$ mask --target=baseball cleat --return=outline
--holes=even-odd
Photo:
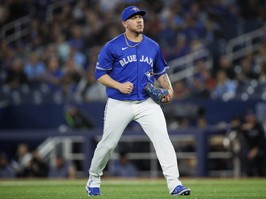
[[[90,187],[86,186],[86,189],[88,196],[97,196],[101,195],[100,190],[100,188],[98,187]]]
[[[174,196],[181,195],[190,195],[191,191],[190,189],[184,186],[180,185],[178,185],[173,191],[171,194],[172,195],[176,195]]]

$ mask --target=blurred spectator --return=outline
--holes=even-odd
[[[159,27],[160,27],[160,31],[157,36],[158,42],[163,46],[161,47],[167,51],[169,47],[174,47],[175,41],[177,36],[177,32],[181,31],[184,25],[184,19],[180,16],[183,14],[181,5],[174,2],[172,2],[172,4],[164,9],[163,9],[160,18],[161,16]]]
[[[190,117],[188,116],[176,116],[174,117],[173,117],[172,121],[169,121],[168,119],[168,128],[172,130],[182,129],[186,129],[190,127],[191,125],[191,121],[192,121]]]
[[[12,165],[15,170],[17,178],[18,177],[25,177],[26,175],[26,170],[31,161],[32,155],[29,151],[28,145],[23,143],[22,143],[18,145],[16,156],[14,160],[12,161]]]
[[[0,152],[0,178],[12,178],[16,177],[15,172],[15,171],[11,165],[10,164],[6,153],[4,152]]]
[[[41,28],[41,22],[37,19],[33,18],[30,23],[30,27],[31,31],[30,36],[31,41],[31,45],[32,49],[37,50],[38,46],[42,45]]]
[[[211,73],[211,71],[205,67],[204,67],[202,71],[201,70],[201,75],[205,83],[205,86],[208,93],[209,94],[213,91],[216,86],[216,82],[217,84],[216,80]]]
[[[90,118],[84,113],[77,108],[79,107],[72,105],[68,105],[66,108],[64,115],[66,121],[68,126],[73,129],[80,129],[78,130],[84,129],[88,129],[94,127],[94,125]]]
[[[225,148],[226,149],[233,153],[234,157],[238,159],[240,159],[241,149],[241,140],[242,138],[240,129],[241,129],[242,122],[241,117],[238,117],[236,116],[231,119],[228,128],[229,126],[229,129],[225,136],[223,140],[223,144]]]
[[[220,70],[224,70],[226,73],[229,79],[234,80],[236,76],[236,73],[235,68],[230,59],[227,55],[221,55],[220,57],[219,55],[218,61],[218,65]]]
[[[71,30],[71,36],[70,38],[72,39],[68,40],[68,42],[69,46],[73,48],[74,50],[79,52],[83,50],[84,49],[83,34],[82,27],[80,25],[76,24],[77,25],[72,25]]]
[[[64,34],[60,34],[56,36],[56,49],[58,57],[60,61],[65,62],[67,59],[69,55],[70,51],[70,47],[66,40],[66,39]]]
[[[75,64],[75,66],[78,70],[83,71],[85,68],[86,62],[86,60],[87,62],[86,57],[82,52],[78,50],[78,47],[74,46],[74,45],[73,43],[71,47],[70,45],[70,52],[68,58],[69,59],[65,62],[72,59]]]
[[[221,70],[220,69],[217,73],[217,84],[212,93],[212,98],[217,99],[217,98],[220,99],[228,100],[233,98],[235,96],[236,92],[236,86],[237,86],[234,81],[230,80],[227,75],[225,71]]]
[[[206,22],[207,18],[208,17],[206,12],[202,9],[202,5],[201,2],[197,1],[191,1],[191,3],[189,3],[190,9],[189,7],[191,15],[197,18],[197,20],[201,21],[202,22]]]
[[[24,69],[25,72],[29,80],[30,84],[30,85],[34,86],[40,84],[43,80],[46,70],[46,68],[44,64],[39,58],[39,57],[36,53],[32,52],[30,55],[28,62],[25,64]]]
[[[82,76],[83,70],[80,66],[75,63],[75,60],[70,58],[71,59],[68,59],[64,67],[64,75],[62,79],[62,86],[64,94],[67,97],[73,97],[73,94],[77,91],[77,87],[79,82],[80,81]]]
[[[266,176],[266,172],[265,174],[266,168],[266,163],[265,159],[266,155],[266,141],[264,129],[262,125],[257,119],[255,114],[251,112],[248,112],[245,116],[244,120],[244,124],[241,126],[240,130],[243,137],[247,146],[247,151],[245,159],[246,161],[244,165],[245,165],[246,172],[247,176]]]
[[[201,21],[190,13],[186,13],[184,17],[185,22],[185,26],[183,32],[184,35],[186,35],[187,39],[191,40],[203,38],[204,36],[205,28],[203,22]]]
[[[262,83],[266,83],[266,61],[262,63],[260,72],[259,77],[259,82]]]
[[[20,86],[24,84],[28,84],[28,80],[27,76],[24,71],[23,64],[23,63],[22,59],[18,58],[15,58],[11,63],[11,64],[7,70],[6,80],[5,81],[5,85],[9,87],[7,88],[14,89],[19,88]]]
[[[42,53],[41,58],[42,56],[42,61],[43,59],[46,63],[50,58],[53,58],[54,57],[58,59],[59,55],[57,54],[58,52],[57,53],[56,43],[50,43],[45,47],[45,51],[43,52]],[[46,64],[47,66],[47,63]]]
[[[16,1],[1,1],[0,8],[4,8],[2,9],[4,10],[0,9],[0,11],[3,11],[4,11],[3,16],[3,24],[5,24],[12,21],[24,16],[27,14],[27,10],[29,5],[28,6],[28,2]],[[0,18],[1,18],[2,13],[0,12],[1,13]],[[2,25],[1,22],[0,25]]]
[[[77,2],[77,3],[74,8],[72,13],[76,23],[80,24],[84,23],[86,9],[88,8],[90,3],[92,3],[92,1],[82,0],[78,1]]]
[[[191,88],[193,95],[193,96],[201,98],[208,98],[215,87],[216,86],[216,82],[214,78],[212,78],[212,77],[209,70],[207,69],[206,62],[199,60],[195,65],[195,72],[196,72],[193,78]]]
[[[44,78],[45,82],[48,86],[50,90],[55,91],[61,90],[62,88],[62,84],[61,86],[62,79],[64,75],[63,71],[61,69],[59,61],[57,58],[58,57],[52,56],[54,57],[50,57],[47,62],[47,70]]]
[[[251,55],[241,58],[240,65],[236,67],[236,80],[242,85],[249,81],[253,79],[258,79],[258,75],[254,68],[254,65],[253,60]]]
[[[265,22],[265,1],[263,0],[243,0],[238,2],[241,8],[242,19],[243,18],[245,22],[244,27],[246,32],[258,27],[264,20]]]
[[[264,34],[260,40],[258,48],[258,51],[256,55],[256,60],[255,60],[258,65],[261,65],[266,62],[266,34]]]
[[[84,39],[86,40],[87,45],[92,47],[97,45],[101,45],[103,42],[104,34],[105,36],[107,32],[101,32],[106,29],[106,24],[102,19],[100,15],[99,11],[89,7],[86,13],[86,24],[84,28],[87,35]],[[94,22],[97,21],[97,23]]]
[[[105,90],[106,90],[104,86],[95,80],[94,75],[94,67],[92,68],[93,67],[89,68],[88,73],[84,76],[82,78],[78,85],[76,96],[80,99],[80,98],[84,100],[85,101],[99,101],[106,100],[107,98]]]
[[[121,177],[137,177],[137,169],[129,160],[127,156],[127,153],[123,152],[120,152],[119,155],[119,159],[114,161],[110,162],[110,164],[108,168],[108,172],[110,176]]]
[[[190,52],[190,47],[187,42],[187,40],[185,36],[186,35],[181,34],[178,34],[176,39],[176,43],[172,48],[168,48],[171,50],[167,51],[167,56],[166,56],[169,61],[173,60],[174,59],[179,58],[186,55]]]
[[[49,175],[48,173],[49,178],[76,178],[76,169],[74,165],[73,165],[71,161],[67,161],[62,155],[57,155],[55,159],[54,160],[53,164],[49,169]]]
[[[189,47],[191,52],[194,52],[198,50],[206,48],[205,43],[204,45],[203,41],[196,37],[197,38],[192,38],[190,42],[190,47]]]
[[[48,165],[41,157],[38,151],[36,150],[32,152],[32,157],[30,161],[25,170],[25,176],[28,177],[47,177],[48,173]]]
[[[178,81],[177,81],[173,83],[174,97],[177,100],[183,100],[188,99],[191,95],[192,93],[190,89],[185,85],[184,81],[180,80]]]
[[[201,116],[199,116],[196,120],[196,127],[200,129],[203,129],[207,127],[208,126],[208,122],[206,118],[207,117]]]
[[[7,22],[10,16],[10,13],[8,8],[7,5],[3,4],[0,4],[0,26],[1,26]]]
[[[117,4],[124,2],[121,0],[115,0],[111,1],[107,0],[99,0],[100,4],[99,2],[100,9],[104,12],[109,12],[115,8]]]
[[[177,120],[179,121],[179,125],[178,128],[181,129],[186,129],[190,127],[191,125],[191,121],[189,117],[181,117]]]
[[[204,38],[203,38],[206,44],[208,45],[213,43],[215,39],[215,32],[217,32],[218,31],[220,27],[218,23],[217,23],[212,19],[208,18],[210,19],[206,19],[205,24],[206,32]]]

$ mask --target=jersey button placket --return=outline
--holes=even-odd
[[[140,97],[140,95],[139,95],[141,92],[141,82],[140,80],[141,76],[140,72],[141,72],[140,66],[141,67],[139,60],[140,55],[139,57],[139,55],[140,53],[138,49],[140,47],[138,46],[135,47],[137,59],[137,88],[136,88],[138,92],[137,91],[138,97],[139,99]]]

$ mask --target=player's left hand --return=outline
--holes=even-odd
[[[173,93],[173,91],[161,88],[159,88],[150,83],[148,83],[145,88],[145,90],[156,103],[161,105],[164,104],[170,103],[172,99]]]
[[[163,101],[161,102],[166,104],[171,102],[173,98],[173,91],[172,90],[168,90],[168,95],[164,95],[166,96],[162,97],[161,101]]]
[[[166,95],[162,97],[161,102],[162,103],[166,104],[171,102],[171,98],[170,95]]]

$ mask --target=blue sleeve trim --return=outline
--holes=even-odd
[[[99,70],[106,70],[104,71],[108,70],[111,70],[113,68],[102,68],[97,66],[96,69]]]
[[[95,79],[97,80],[102,76],[106,74],[107,74],[107,70],[101,69],[96,68],[94,75]]]
[[[170,67],[165,67],[167,68],[163,68],[165,69],[159,73],[154,73],[154,77],[157,79],[162,75],[166,73],[166,69]]]

